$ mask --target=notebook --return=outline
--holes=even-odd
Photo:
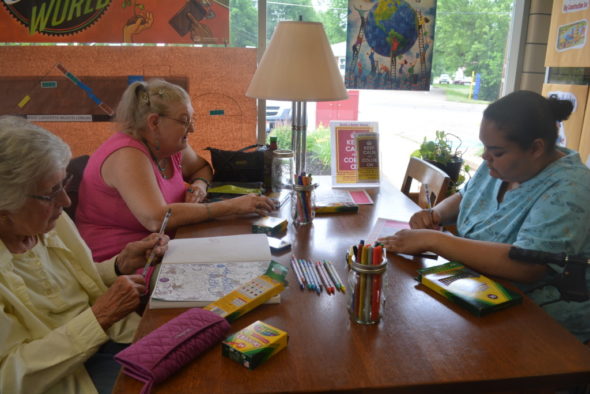
[[[201,307],[209,304],[227,294],[241,285],[263,274],[268,267],[271,259],[270,248],[265,234],[244,234],[240,235],[217,237],[177,239],[171,240],[168,245],[168,249],[163,259],[149,303],[150,309],[167,308]],[[268,303],[280,303],[280,296],[275,296]]]

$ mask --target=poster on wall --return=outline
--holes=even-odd
[[[380,173],[378,122],[330,121],[331,134],[332,160],[331,166],[333,187],[379,187]]]
[[[229,41],[229,0],[90,0],[80,1],[58,0],[2,0],[0,7],[0,42],[38,42],[121,43],[174,43],[227,45]]]
[[[590,15],[590,0],[555,0],[553,6],[545,62],[546,67],[590,67],[590,48],[588,44],[589,25]]]
[[[345,84],[348,89],[418,90],[429,90],[431,72],[436,9],[436,0],[349,0],[348,6]]]

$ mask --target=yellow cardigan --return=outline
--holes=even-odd
[[[69,217],[64,213],[57,221],[55,229],[39,237],[39,241],[35,247],[24,254],[13,255],[0,240],[0,393],[97,393],[83,363],[97,351],[98,347],[110,339],[122,343],[130,343],[140,318],[135,312],[116,324],[105,333],[98,323],[90,307],[115,279],[114,258],[99,264],[94,264],[89,250]]]

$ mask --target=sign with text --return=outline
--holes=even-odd
[[[332,156],[332,185],[335,187],[339,186],[346,187],[363,187],[378,186],[380,176],[378,134],[378,126],[376,122],[346,122],[330,121],[331,134]]]

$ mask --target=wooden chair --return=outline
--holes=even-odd
[[[447,197],[447,193],[450,182],[450,177],[444,171],[433,165],[421,159],[411,156],[406,172],[402,186],[401,191],[411,198],[414,197],[410,191],[412,181],[415,180],[421,184],[420,192],[415,200],[422,208],[427,208],[428,204],[425,193],[424,184],[428,185],[429,194],[428,198],[432,206],[434,206]]]

